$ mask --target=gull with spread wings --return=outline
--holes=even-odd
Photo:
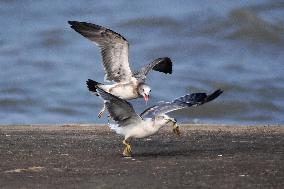
[[[98,92],[100,97],[104,100],[104,103],[111,117],[115,122],[114,124],[110,124],[111,129],[115,130],[116,133],[124,136],[123,144],[125,145],[123,153],[124,156],[131,156],[131,149],[130,142],[131,138],[141,138],[149,136],[155,134],[163,126],[168,124],[172,124],[173,128],[173,132],[179,135],[180,133],[175,119],[168,116],[167,113],[180,109],[186,108],[192,106],[198,106],[213,100],[219,96],[223,91],[219,89],[212,93],[208,95],[205,93],[196,93],[188,94],[184,96],[178,98],[170,102],[160,102],[156,105],[149,108],[139,115],[137,114],[130,103],[99,88],[98,87]]]
[[[146,65],[140,70],[136,72],[132,72],[129,65],[128,57],[128,53],[129,45],[127,40],[121,35],[113,31],[102,26],[90,23],[74,21],[68,21],[68,22],[74,30],[93,42],[100,47],[103,63],[105,74],[105,80],[116,82],[113,84],[104,84],[94,81],[90,79],[86,82],[89,90],[97,95],[97,89],[100,88],[107,92],[126,100],[138,98],[142,98],[142,96],[147,103],[151,89],[145,82],[146,76],[151,70],[172,74],[172,63],[169,57],[155,59],[153,62]],[[105,107],[103,107],[98,116],[101,117],[101,116],[105,109]]]

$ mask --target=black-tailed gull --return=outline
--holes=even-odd
[[[115,122],[114,124],[110,124],[110,126],[116,133],[124,136],[123,143],[125,146],[123,153],[124,156],[131,156],[131,147],[128,141],[132,138],[141,138],[149,136],[155,134],[161,127],[170,123],[172,124],[174,133],[179,135],[180,133],[175,119],[170,117],[166,114],[172,111],[185,108],[192,106],[202,105],[203,104],[213,100],[219,96],[223,91],[219,89],[212,93],[208,95],[205,93],[196,93],[188,94],[184,96],[178,98],[170,102],[161,102],[156,105],[149,108],[139,115],[135,111],[130,103],[101,89],[98,88],[99,97],[103,98],[105,106],[109,113],[111,117]]]
[[[128,53],[129,45],[127,40],[121,35],[113,31],[102,26],[90,23],[74,21],[68,21],[72,28],[79,33],[93,42],[100,47],[102,56],[104,69],[105,73],[105,80],[116,82],[113,84],[102,84],[98,82],[94,81],[90,79],[86,82],[88,87],[91,92],[97,93],[97,89],[98,87],[114,95],[126,100],[138,98],[143,97],[147,103],[151,89],[145,82],[146,76],[151,70],[172,74],[172,63],[169,57],[159,58],[148,64],[144,66],[141,70],[136,72],[132,72],[129,65],[128,57]],[[105,107],[98,113],[100,118],[105,108]]]

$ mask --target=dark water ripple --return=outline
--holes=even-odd
[[[58,1],[51,3],[47,1],[10,1],[0,0],[0,21],[1,25],[0,40],[0,123],[20,124],[25,123],[62,123],[66,122],[85,123],[93,122],[104,123],[106,119],[98,119],[96,115],[102,105],[101,100],[91,95],[87,90],[85,84],[86,79],[91,78],[103,82],[103,76],[100,53],[98,48],[69,28],[67,21],[72,20],[88,21],[107,26],[124,35],[130,42],[130,56],[131,66],[136,69],[158,57],[170,56],[174,63],[174,71],[172,76],[155,73],[150,74],[148,82],[153,87],[152,99],[149,106],[160,100],[170,100],[186,93],[195,92],[209,92],[219,88],[224,89],[224,94],[217,100],[206,105],[172,113],[180,122],[254,124],[262,123],[267,124],[284,124],[284,11],[284,3],[280,1],[225,1],[217,3],[208,0],[184,2],[170,1],[153,1],[127,2],[120,0],[114,2],[102,1]],[[142,112],[147,106],[141,99],[132,102],[138,112]]]

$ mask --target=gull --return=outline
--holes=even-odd
[[[129,45],[127,40],[121,35],[105,27],[90,23],[84,22],[72,21],[68,21],[68,22],[74,30],[93,42],[100,47],[103,63],[105,74],[105,80],[114,82],[114,84],[104,84],[94,81],[90,79],[86,81],[89,91],[90,91],[97,95],[97,88],[101,88],[107,92],[126,100],[134,99],[143,97],[146,102],[146,104],[149,99],[151,90],[151,87],[145,83],[146,75],[152,70],[158,71],[167,74],[172,74],[172,64],[171,59],[167,57],[155,59],[154,61],[148,64],[143,67],[138,71],[134,72],[131,71],[128,59],[128,53]],[[98,115],[100,118],[105,109],[104,106]]]
[[[178,135],[180,135],[179,127],[175,118],[172,118],[165,114],[173,111],[194,106],[198,106],[213,100],[219,96],[223,91],[219,89],[212,93],[208,95],[205,93],[197,93],[187,94],[178,98],[177,98],[170,102],[165,102],[163,101],[147,109],[139,115],[135,111],[133,107],[130,103],[99,88],[98,87],[98,92],[100,97],[104,100],[104,103],[111,117],[115,122],[110,124],[109,123],[110,128],[116,132],[116,133],[124,136],[123,144],[125,145],[123,156],[131,156],[132,151],[131,149],[130,140],[133,138],[142,138],[147,137],[156,133],[161,128],[165,125],[171,124],[173,127],[173,132]]]

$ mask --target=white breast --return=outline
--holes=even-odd
[[[138,96],[136,85],[135,87],[134,85],[130,83],[128,84],[118,84],[114,86],[114,87],[110,89],[110,93],[121,98],[126,100],[133,99],[137,98]]]
[[[131,137],[136,138],[143,138],[154,134],[158,131],[160,127],[156,127],[154,126],[152,121],[150,119],[148,120],[144,120],[137,124],[130,125],[119,127],[112,127],[117,133],[125,136],[125,138]]]

